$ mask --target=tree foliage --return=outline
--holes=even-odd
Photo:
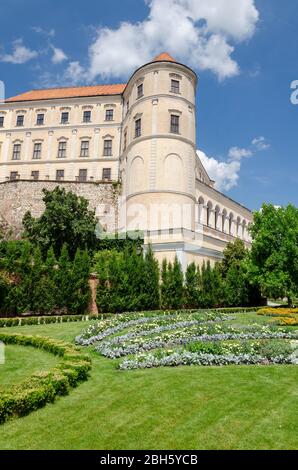
[[[71,192],[66,192],[65,189],[58,186],[53,191],[43,190],[44,195],[43,200],[45,205],[45,209],[42,215],[35,219],[30,212],[26,213],[23,219],[24,233],[24,237],[29,239],[35,245],[39,246],[45,255],[52,246],[56,256],[60,255],[63,245],[67,244],[71,258],[73,258],[77,249],[83,249],[93,250],[96,246],[97,241],[96,236],[96,229],[97,221],[94,211],[88,209],[89,202],[84,197],[79,197],[75,194]]]
[[[250,275],[261,287],[263,295],[274,298],[287,297],[290,305],[294,296],[298,295],[298,209],[291,204],[284,208],[264,204],[261,211],[254,213],[254,218],[253,223],[250,229],[253,239],[252,248],[250,254]]]

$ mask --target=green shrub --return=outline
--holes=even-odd
[[[30,378],[18,384],[13,386],[1,393],[0,400],[0,423],[4,422],[11,417],[25,416],[32,411],[36,410],[54,401],[56,396],[63,396],[68,394],[71,387],[77,386],[80,382],[88,379],[88,374],[91,368],[91,361],[88,355],[82,353],[79,348],[65,342],[46,337],[17,334],[0,333],[0,340],[6,344],[11,344],[34,347],[61,357],[61,362],[54,368],[47,372],[34,373]]]

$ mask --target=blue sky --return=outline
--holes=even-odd
[[[0,79],[6,83],[6,95],[11,96],[28,89],[49,86],[115,82],[125,82],[133,68],[145,62],[156,53],[167,50],[181,61],[192,66],[199,75],[197,106],[197,145],[207,169],[218,182],[220,189],[252,209],[257,209],[264,201],[276,204],[298,203],[298,170],[297,155],[298,107],[291,104],[291,82],[298,79],[297,41],[298,37],[298,3],[291,0],[173,0],[113,0],[90,0],[83,3],[77,0],[0,0]],[[208,7],[212,4],[217,8],[211,13]],[[114,65],[110,67],[112,56]]]

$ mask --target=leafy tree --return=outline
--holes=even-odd
[[[248,265],[249,251],[242,240],[236,239],[234,243],[228,243],[223,255],[224,255],[222,262],[219,264],[219,268],[222,275],[224,292],[223,301],[224,305],[229,306],[238,306],[261,305],[261,295],[259,287],[255,280],[250,275],[248,271]]]
[[[261,287],[263,295],[274,298],[287,297],[289,305],[291,305],[293,297],[298,294],[298,208],[292,205],[278,208],[270,204],[264,204],[261,211],[254,213],[254,219],[250,229],[253,239],[252,247],[250,255],[250,274]]]
[[[45,209],[42,215],[38,218],[34,218],[28,211],[23,218],[24,236],[29,239],[32,243],[39,246],[45,255],[50,247],[53,246],[56,256],[60,255],[62,247],[65,243],[68,245],[71,258],[73,258],[78,248],[92,250],[95,248],[97,241],[95,232],[97,221],[95,216],[95,212],[88,209],[89,202],[84,198],[78,196],[71,192],[66,192],[65,189],[58,186],[53,191],[43,190],[44,194],[43,200],[45,204]]]

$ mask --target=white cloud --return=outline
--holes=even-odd
[[[31,28],[35,33],[43,35],[47,37],[54,37],[55,35],[55,31],[54,29],[46,30],[41,27],[37,26]]]
[[[215,187],[219,190],[223,190],[228,191],[234,187],[237,186],[240,174],[242,159],[253,157],[258,152],[270,149],[270,145],[264,137],[257,137],[253,139],[249,148],[231,147],[228,152],[228,156],[226,161],[219,161],[212,157],[208,157],[204,152],[198,150],[197,153],[210,178],[215,181]]]
[[[229,159],[234,160],[240,160],[243,158],[248,158],[252,156],[252,151],[249,149],[235,147],[231,147],[228,154]]]
[[[137,23],[123,22],[117,29],[103,28],[98,29],[96,39],[89,49],[90,64],[88,70],[89,79],[92,80],[99,76],[104,78],[113,77],[128,76],[134,69],[149,61],[156,55],[165,50],[172,54],[178,61],[185,62],[197,69],[210,70],[222,79],[236,75],[240,71],[237,63],[232,57],[235,45],[253,36],[259,17],[254,0],[145,0],[149,7],[150,11],[147,19]]]
[[[53,51],[53,54],[51,59],[52,63],[57,64],[58,64],[66,60],[67,60],[68,57],[67,56],[62,49],[52,46],[51,47]]]
[[[270,145],[263,136],[261,136],[252,140],[252,145],[259,151],[266,150],[270,148]]]
[[[74,85],[79,83],[85,80],[86,77],[84,68],[80,65],[78,61],[74,61],[69,63],[67,68],[63,75],[62,80],[72,85]]]
[[[212,157],[208,157],[203,151],[198,150],[197,153],[203,165],[211,179],[215,180],[215,187],[219,190],[229,190],[236,186],[238,182],[241,165],[240,161],[221,162]]]
[[[38,52],[27,47],[23,44],[23,40],[22,39],[18,39],[13,42],[12,50],[12,54],[5,54],[1,56],[0,57],[0,61],[15,64],[23,64],[34,58],[38,57]]]

